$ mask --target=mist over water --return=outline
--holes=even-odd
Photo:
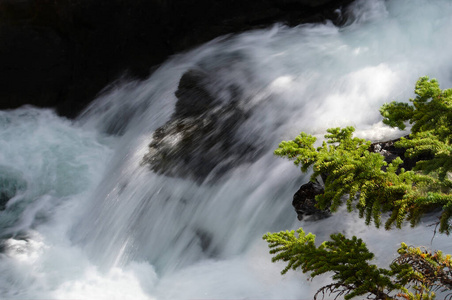
[[[144,82],[120,82],[95,101],[75,122],[60,118],[51,111],[27,107],[9,111],[0,111],[0,199],[8,199],[0,214],[1,251],[0,256],[0,299],[309,299],[328,278],[323,277],[311,282],[300,272],[280,276],[283,264],[273,264],[262,235],[269,231],[303,228],[316,234],[319,242],[335,232],[357,235],[365,240],[382,265],[391,261],[400,242],[431,247],[451,254],[452,245],[447,237],[437,235],[432,242],[433,228],[426,226],[387,231],[367,227],[356,215],[343,212],[318,222],[298,221],[291,205],[292,194],[308,179],[290,162],[274,157],[272,153],[281,140],[294,138],[301,130],[321,137],[328,127],[353,125],[357,128],[356,134],[375,141],[398,137],[404,133],[383,126],[378,111],[382,104],[393,100],[406,101],[412,96],[416,79],[425,75],[438,79],[442,88],[452,87],[452,1],[407,0],[379,1],[356,1],[348,11],[349,23],[339,29],[330,23],[289,28],[279,25],[266,29],[220,38],[187,53],[173,57]],[[193,67],[215,75],[210,82],[219,99],[226,102],[231,98],[225,86],[238,86],[243,93],[240,107],[249,113],[249,117],[236,133],[238,141],[255,141],[262,153],[255,161],[237,165],[218,180],[208,177],[202,182],[156,174],[140,164],[152,139],[152,133],[170,118],[177,100],[175,93],[181,76]],[[432,216],[424,220],[425,226],[434,222]]]

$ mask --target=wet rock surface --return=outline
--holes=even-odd
[[[379,153],[384,156],[385,161],[388,163],[392,162],[395,158],[400,157],[403,162],[398,169],[403,168],[408,171],[413,169],[418,161],[431,159],[434,157],[427,153],[414,158],[405,157],[406,149],[394,146],[397,141],[401,140],[399,139],[392,140],[381,142],[372,143],[369,149],[370,152],[374,152]],[[409,134],[403,137],[405,138],[409,138]]]
[[[316,203],[315,197],[323,193],[324,189],[322,185],[318,182],[309,182],[302,185],[298,191],[294,194],[293,198],[292,205],[296,211],[298,220],[303,220],[305,216],[310,216],[309,220],[317,220],[325,218],[330,216],[329,210],[323,210],[316,208]]]
[[[250,115],[249,107],[246,108],[247,97],[238,86],[229,80],[224,80],[224,84],[218,84],[222,79],[222,70],[204,70],[200,69],[189,69],[180,79],[178,89],[175,93],[178,100],[175,106],[175,110],[169,121],[154,132],[148,151],[141,162],[157,173],[175,177],[188,178],[201,182],[207,178],[214,180],[222,176],[234,166],[247,162],[253,161],[261,155],[264,147],[256,148],[253,137],[242,138],[240,132],[245,129],[243,125]]]

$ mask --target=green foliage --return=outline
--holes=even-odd
[[[440,232],[449,233],[450,229],[449,221],[452,214],[452,196],[449,191],[452,185],[449,175],[452,170],[452,149],[451,145],[452,135],[452,89],[441,90],[438,83],[435,79],[430,80],[426,77],[421,77],[416,84],[415,91],[416,97],[410,100],[411,104],[396,102],[384,105],[380,110],[384,118],[383,122],[393,127],[404,128],[404,123],[409,122],[412,126],[409,139],[402,138],[395,146],[405,148],[407,157],[420,159],[413,170],[420,171],[431,178],[425,193],[414,197],[407,207],[411,207],[410,213],[418,218],[427,207],[436,206],[441,206],[443,210],[440,225]]]
[[[411,119],[414,111],[412,106],[407,103],[402,103],[394,101],[388,104],[384,104],[380,109],[380,112],[384,118],[383,123],[392,127],[397,127],[403,131],[406,127],[405,122]]]
[[[369,151],[370,141],[353,137],[354,127],[328,129],[322,146],[315,148],[316,138],[303,132],[293,140],[281,142],[274,154],[293,160],[295,164],[301,167],[302,172],[307,172],[312,166],[313,172],[311,178],[313,182],[318,176],[326,175],[325,192],[317,196],[316,200],[320,209],[330,208],[333,213],[345,202],[349,211],[357,209],[368,225],[372,220],[378,228],[381,224],[381,213],[392,212],[384,227],[388,229],[393,225],[400,227],[406,219],[414,226],[423,214],[437,207],[443,207],[439,231],[449,233],[450,227],[449,221],[452,216],[452,196],[449,191],[452,185],[449,175],[452,170],[452,148],[450,144],[452,137],[452,90],[441,91],[437,82],[424,77],[416,83],[416,98],[411,100],[412,104],[394,102],[384,105],[381,110],[385,123],[404,129],[406,120],[413,124],[410,139],[403,139],[395,145],[406,148],[406,157],[427,157],[428,159],[420,160],[413,171],[406,171],[399,167],[403,160],[398,158],[387,164],[381,155]]]
[[[317,294],[324,294],[330,292],[339,294],[337,296],[344,295],[344,299],[350,299],[356,296],[366,295],[370,294],[375,296],[375,299],[386,299],[391,291],[395,289],[404,288],[390,279],[391,271],[379,268],[375,265],[368,263],[374,256],[367,248],[363,241],[355,237],[348,239],[341,234],[335,234],[331,235],[331,241],[327,241],[323,243],[318,247],[315,246],[315,236],[310,233],[306,235],[301,228],[297,230],[298,238],[293,231],[285,231],[277,233],[268,233],[263,237],[269,244],[271,254],[275,254],[272,261],[283,261],[288,263],[281,273],[284,274],[291,269],[295,270],[300,267],[303,272],[309,272],[311,277],[313,277],[329,272],[333,273],[332,279],[336,282],[319,290],[314,297],[316,300]]]
[[[426,132],[430,131],[442,141],[450,141],[452,126],[452,89],[441,90],[438,83],[435,79],[429,80],[429,77],[421,77],[417,82],[415,88],[416,98],[410,99],[411,105],[407,103],[395,102],[383,105],[380,111],[384,119],[382,121],[392,127],[398,127],[402,129],[406,128],[403,123],[400,127],[399,124],[409,121],[412,126],[411,130],[412,134],[416,134],[420,132]]]
[[[393,102],[383,105],[380,110],[384,124],[404,130],[408,121],[412,126],[409,138],[403,138],[395,145],[406,149],[405,156],[418,161],[414,170],[406,171],[399,166],[403,162],[399,157],[387,164],[381,155],[369,151],[370,142],[353,136],[354,127],[328,129],[321,147],[314,147],[316,138],[303,132],[293,140],[281,142],[274,154],[290,159],[305,172],[312,169],[311,181],[321,176],[325,179],[324,193],[315,197],[319,209],[329,208],[333,213],[345,202],[349,211],[357,209],[368,225],[372,220],[376,226],[380,226],[382,213],[391,212],[384,226],[387,230],[394,224],[399,228],[406,219],[414,226],[424,214],[435,208],[442,208],[438,231],[449,234],[452,215],[452,145],[452,89],[441,90],[437,81],[422,76],[418,81],[415,88],[416,99],[410,99],[410,103]],[[336,299],[343,294],[345,299],[366,295],[369,299],[434,299],[436,290],[452,290],[452,262],[450,254],[445,256],[439,251],[434,252],[402,244],[398,251],[399,255],[386,270],[369,263],[373,256],[362,240],[355,237],[348,239],[340,234],[332,234],[331,239],[316,247],[314,234],[306,234],[300,227],[297,237],[294,231],[268,233],[263,237],[268,243],[274,261],[283,261],[287,263],[282,273],[299,268],[313,277],[326,273],[332,273],[333,284],[322,287],[313,298],[321,294],[336,294]]]
[[[302,133],[292,141],[283,141],[275,151],[276,155],[289,158],[305,172],[312,166],[313,172],[311,177],[313,181],[322,174],[327,174],[324,193],[315,197],[320,209],[330,208],[334,213],[345,201],[349,210],[358,209],[360,216],[365,217],[367,225],[373,220],[375,225],[379,227],[381,223],[381,212],[392,212],[391,218],[389,218],[385,225],[388,229],[394,222],[399,228],[405,219],[417,220],[417,214],[407,214],[406,208],[416,199],[422,196],[426,193],[415,187],[413,183],[428,183],[432,181],[430,177],[424,176],[411,171],[407,172],[397,169],[402,162],[399,157],[388,165],[380,154],[369,151],[370,142],[352,136],[354,130],[353,126],[342,129],[338,128],[327,129],[329,134],[325,135],[326,141],[320,147],[314,148],[315,137]]]
[[[440,251],[431,251],[417,247],[412,247],[402,243],[398,251],[399,255],[390,266],[396,275],[399,282],[405,285],[410,285],[414,293],[408,293],[402,294],[408,299],[417,299],[411,297],[418,296],[422,299],[433,299],[435,296],[435,291],[439,290],[444,291],[452,290],[452,269],[451,271],[452,262],[451,255],[445,255]]]
[[[345,300],[360,296],[365,296],[369,299],[401,299],[420,300],[435,299],[435,291],[446,291],[452,289],[452,262],[451,255],[443,255],[441,251],[432,252],[418,247],[410,247],[403,243],[398,250],[399,256],[390,264],[389,268],[380,268],[370,262],[374,256],[367,248],[363,241],[354,236],[350,240],[341,234],[333,234],[330,241],[325,241],[320,246],[315,246],[315,234],[306,234],[301,227],[296,231],[284,231],[276,233],[267,233],[262,238],[268,242],[270,249],[270,254],[274,255],[272,262],[281,261],[286,262],[287,266],[283,269],[282,274],[287,273],[290,269],[295,270],[300,269],[305,273],[309,273],[312,278],[325,273],[332,273],[333,283],[319,289],[314,297],[336,294],[335,299],[343,295]]]

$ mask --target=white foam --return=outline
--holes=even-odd
[[[292,163],[272,156],[272,151],[282,139],[293,139],[301,130],[322,137],[328,127],[354,125],[358,136],[379,141],[400,136],[406,133],[387,128],[382,124],[378,109],[382,104],[393,100],[407,101],[413,94],[415,80],[424,75],[438,78],[443,88],[452,86],[452,18],[452,4],[445,0],[430,1],[424,0],[365,1],[357,0],[352,8],[352,19],[346,27],[338,28],[330,23],[292,28],[276,25],[271,28],[213,41],[189,53],[175,57],[163,65],[147,80],[117,86],[97,101],[75,122],[57,117],[53,112],[28,107],[0,113],[0,164],[26,186],[7,205],[7,209],[0,213],[1,232],[9,235],[0,259],[0,297],[11,299],[37,298],[72,299],[287,299],[311,298],[319,286],[329,281],[328,275],[310,283],[305,275],[293,272],[280,277],[281,264],[272,264],[262,235],[267,232],[296,228],[301,225],[318,235],[319,242],[335,231],[360,235],[377,255],[379,263],[386,264],[391,260],[400,241],[426,245],[452,252],[447,237],[437,236],[430,245],[433,228],[422,225],[415,229],[406,228],[389,232],[365,226],[363,220],[344,212],[323,221],[298,223],[290,203],[293,193],[306,180]],[[192,66],[216,71],[219,77],[212,80],[222,100],[228,99],[224,86],[231,84],[240,86],[247,101],[239,105],[252,113],[238,133],[242,140],[258,138],[256,144],[265,150],[265,154],[254,162],[238,166],[216,184],[201,184],[154,174],[140,164],[154,130],[165,123],[173,112],[176,99],[174,93],[181,75]]]

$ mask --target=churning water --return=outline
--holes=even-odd
[[[391,261],[400,241],[452,251],[450,239],[439,235],[431,242],[433,228],[427,226],[433,220],[425,220],[425,226],[387,232],[368,227],[356,215],[343,212],[325,220],[314,222],[298,222],[291,206],[292,195],[307,179],[290,162],[274,157],[272,151],[282,139],[291,139],[302,130],[321,137],[328,127],[354,125],[359,136],[375,140],[393,138],[403,133],[383,126],[378,111],[380,105],[391,100],[406,101],[413,96],[415,80],[425,75],[437,78],[443,88],[452,87],[452,0],[374,0],[356,2],[349,10],[349,23],[340,28],[330,24],[300,26],[292,29],[277,25],[271,28],[218,39],[188,53],[174,57],[162,66],[147,81],[118,84],[97,100],[75,122],[57,117],[52,111],[27,107],[0,113],[0,225],[2,244],[0,259],[0,299],[309,299],[328,277],[310,282],[303,273],[279,274],[284,265],[271,263],[266,244],[260,237],[267,232],[303,227],[324,239],[331,233],[340,231],[363,238],[378,257],[378,263],[385,264]],[[155,131],[170,118],[177,100],[174,94],[183,73],[192,68],[202,69],[213,75],[209,82],[222,101],[230,99],[223,87],[233,85],[242,91],[241,107],[250,115],[236,133],[238,141],[252,141],[261,154],[252,161],[235,166],[218,180],[195,181],[156,174],[140,164]]]

